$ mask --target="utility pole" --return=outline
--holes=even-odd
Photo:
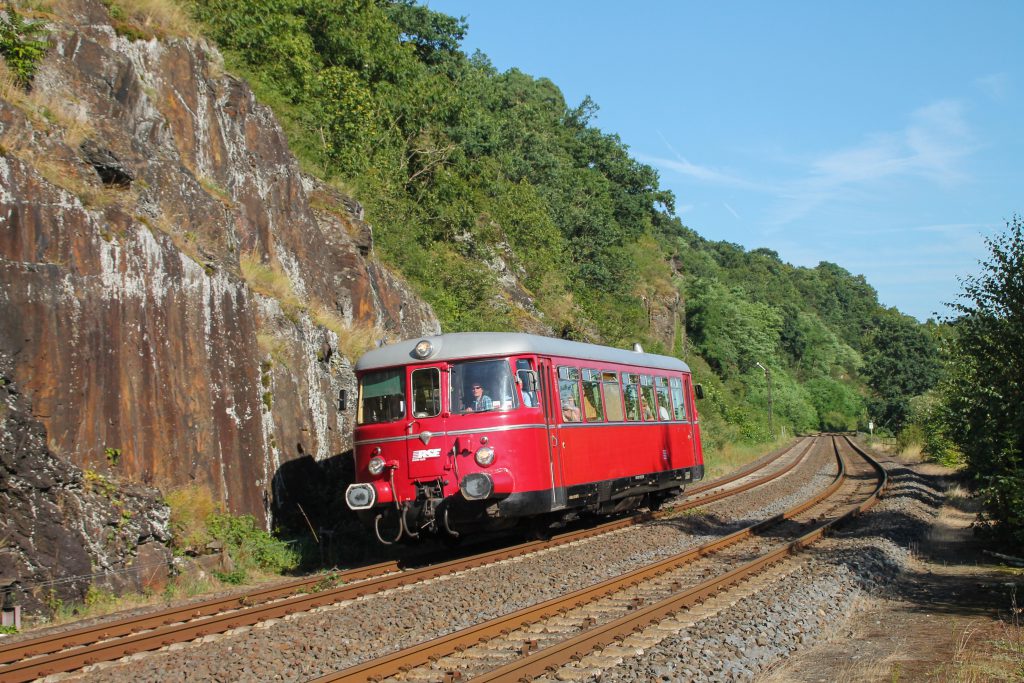
[[[775,438],[775,434],[773,426],[773,417],[772,413],[773,409],[771,388],[770,373],[769,368],[756,361],[756,365],[764,371],[767,387],[768,409],[768,413],[769,429],[773,440]]]

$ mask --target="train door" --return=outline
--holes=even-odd
[[[442,395],[445,384],[442,378],[448,368],[431,366],[412,368],[408,379],[410,407],[405,427],[409,478],[420,480],[429,480],[443,477],[445,468],[449,462],[447,454],[450,449],[447,434],[446,415],[442,411]]]
[[[560,404],[554,378],[553,362],[548,358],[539,358],[540,389],[542,393],[542,403],[547,434],[547,445],[552,491],[552,510],[563,509],[567,503],[562,457],[562,451],[559,430],[559,416]]]
[[[692,376],[684,373],[683,378],[684,393],[688,409],[689,419],[691,423],[690,435],[694,466],[703,463],[703,455],[701,445],[701,436],[698,415],[694,399],[694,393],[692,385]]]

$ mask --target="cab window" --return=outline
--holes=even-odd
[[[441,398],[440,372],[438,368],[421,368],[413,371],[411,378],[412,390],[412,409],[413,417],[418,418],[433,417],[440,414]]]
[[[540,399],[539,394],[536,388],[530,389],[530,381],[531,373],[534,369],[532,361],[528,359],[518,359],[516,362],[516,381],[519,385],[522,393],[522,405],[525,407],[540,407]],[[536,378],[535,373],[532,377]]]
[[[359,424],[371,424],[394,421],[403,418],[405,413],[405,369],[392,369],[366,373],[359,381],[359,405],[356,419]]]
[[[509,363],[506,359],[459,362],[450,364],[450,411],[455,414],[470,414],[484,412],[510,410],[519,406]]]

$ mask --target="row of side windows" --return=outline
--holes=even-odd
[[[559,395],[563,422],[650,421],[687,420],[682,380],[678,377],[670,377],[563,366],[558,366]]]

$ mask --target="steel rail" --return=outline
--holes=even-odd
[[[0,665],[26,658],[59,651],[65,648],[85,645],[150,629],[231,610],[250,607],[254,604],[289,596],[327,581],[334,583],[356,581],[400,570],[399,562],[391,561],[340,572],[281,583],[241,594],[237,594],[199,602],[182,607],[168,608],[121,620],[60,632],[52,633],[28,640],[23,640],[0,647]]]
[[[833,495],[842,485],[846,477],[845,466],[837,451],[838,473],[828,487],[814,496],[790,509],[710,542],[624,574],[556,598],[490,620],[434,640],[429,641],[314,679],[312,683],[347,682],[381,680],[406,670],[499,636],[635,586],[757,535],[767,529],[799,515]]]
[[[673,512],[703,505],[728,495],[734,495],[778,478],[801,463],[815,440],[811,439],[797,458],[784,468],[747,484],[679,505],[659,513],[645,513],[607,523],[588,529],[561,534],[545,541],[532,541],[501,549],[395,574],[400,567],[398,562],[386,562],[330,576],[296,581],[241,596],[237,595],[176,609],[172,608],[124,621],[109,623],[18,642],[0,649],[0,683],[14,683],[82,667],[244,626],[414,583],[604,534],[654,519],[670,517]],[[747,471],[710,483],[698,490],[714,489],[766,467],[797,446],[793,446]],[[309,594],[302,593],[303,589],[322,583],[326,578],[335,581],[356,581],[360,583]],[[251,606],[245,603],[255,600],[265,603],[278,598],[278,603]]]
[[[844,436],[848,444],[872,466],[878,474],[878,482],[874,490],[863,502],[851,506],[842,515],[819,525],[811,531],[760,558],[740,566],[722,575],[627,616],[587,631],[579,635],[473,679],[481,683],[518,681],[533,678],[550,672],[596,649],[605,647],[633,633],[691,607],[717,592],[730,587],[804,548],[822,537],[828,530],[860,514],[877,503],[888,482],[887,474],[882,466],[862,449]]]

